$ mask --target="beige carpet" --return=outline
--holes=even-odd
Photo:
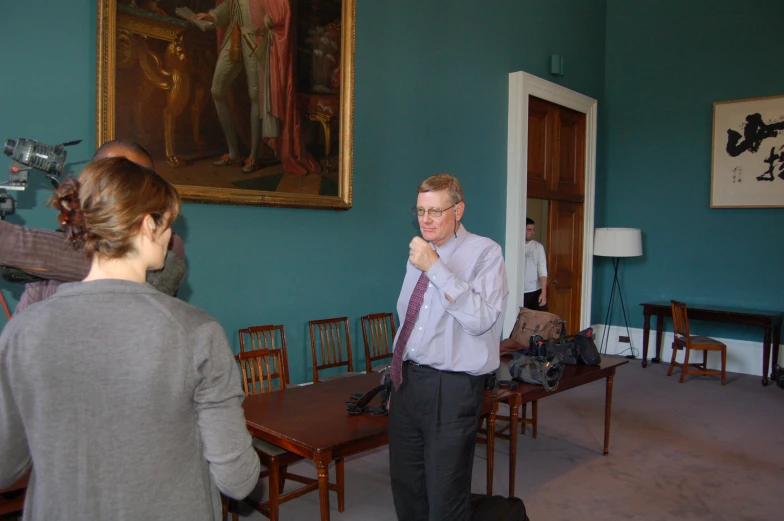
[[[723,388],[718,378],[690,376],[684,384],[678,384],[679,373],[667,378],[665,365],[650,364],[644,371],[638,359],[618,369],[615,385],[610,455],[602,456],[604,393],[603,381],[569,391],[540,402],[539,438],[520,437],[516,493],[525,501],[531,521],[600,521],[609,520],[658,521],[699,520],[756,521],[782,518],[784,511],[784,390],[774,386],[762,388],[758,377],[732,374]],[[345,521],[396,520],[388,479],[388,452],[383,449],[349,459],[346,464],[346,511],[338,514],[334,492],[330,494],[332,519]],[[319,520],[318,494],[310,494],[281,506],[281,521]],[[508,442],[499,441],[496,448],[495,493],[504,492],[508,486]],[[485,491],[485,447],[479,446],[474,468],[474,492]],[[295,466],[298,472],[315,476],[312,464],[300,463]],[[259,513],[248,513],[247,519],[264,519]]]

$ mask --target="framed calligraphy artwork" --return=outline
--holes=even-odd
[[[352,207],[353,86],[355,39],[355,0],[97,0],[97,146],[115,138],[135,141],[151,152],[157,172],[174,184],[185,202],[276,206],[346,210]]]
[[[714,103],[711,202],[711,208],[750,207],[784,207],[784,96],[775,96]]]

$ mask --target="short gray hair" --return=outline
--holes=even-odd
[[[426,179],[417,187],[417,192],[420,193],[447,190],[451,199],[453,204],[457,204],[464,201],[464,194],[459,180],[451,174],[443,173],[438,173]]]

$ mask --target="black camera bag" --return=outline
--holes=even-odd
[[[574,335],[573,340],[574,344],[577,346],[580,359],[583,364],[588,365],[599,365],[601,362],[601,357],[599,352],[593,339],[593,332],[592,328],[588,328]]]
[[[478,494],[471,494],[471,521],[530,521],[527,515],[525,505],[521,499],[516,497],[490,496]]]

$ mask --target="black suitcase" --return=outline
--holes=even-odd
[[[471,501],[471,507],[472,521],[530,521],[526,513],[525,505],[521,499],[516,497],[492,496],[477,494],[472,494]]]

